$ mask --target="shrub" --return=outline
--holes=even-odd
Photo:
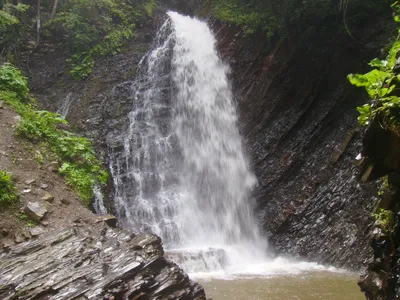
[[[23,33],[23,27],[18,17],[28,10],[29,6],[22,4],[18,4],[17,6],[10,4],[4,5],[4,9],[0,10],[0,52],[4,51],[7,52],[11,50],[16,49],[19,41]]]
[[[0,209],[3,209],[15,203],[18,198],[18,194],[17,194],[15,185],[12,181],[11,176],[10,174],[4,171],[0,170]]]
[[[140,15],[140,10],[133,7],[128,1],[106,0],[70,0],[64,2],[55,18],[45,23],[46,34],[54,39],[60,39],[66,44],[72,58],[67,61],[70,63],[70,73],[76,79],[81,78],[83,79],[89,76],[94,65],[96,56],[114,55],[119,53],[124,42],[132,37],[135,24],[138,20]],[[152,11],[155,4],[153,0],[149,0],[146,4],[147,9]]]
[[[26,77],[22,76],[21,72],[10,64],[6,63],[0,68],[0,89],[15,92],[21,99],[26,100],[29,94],[28,82]]]
[[[364,87],[372,101],[357,109],[360,114],[358,118],[359,123],[365,126],[369,124],[372,118],[379,117],[380,124],[384,127],[394,131],[400,134],[400,98],[397,92],[399,88],[400,76],[397,62],[398,54],[400,50],[400,42],[398,36],[391,46],[388,54],[385,60],[381,60],[377,58],[373,59],[369,64],[373,69],[369,72],[365,74],[349,74],[348,77],[350,83],[358,87]],[[392,6],[396,12],[395,21],[400,23],[400,4],[396,1]]]
[[[374,214],[375,219],[376,221],[376,225],[380,227],[384,233],[388,233],[392,231],[393,229],[393,221],[394,223],[393,213],[392,211],[383,209],[381,209],[383,208],[379,209],[377,213]]]
[[[310,29],[313,25],[320,24],[320,20],[330,18],[329,22],[329,26],[333,26],[337,19],[337,25],[341,24],[348,30],[346,23],[352,23],[356,20],[370,16],[372,11],[375,13],[384,6],[385,0],[354,0],[350,1],[344,0],[309,0],[305,1],[297,0],[283,0],[279,1],[271,0],[210,0],[213,13],[220,20],[240,26],[246,34],[251,34],[257,31],[265,32],[268,38],[276,34],[285,35],[289,29],[297,29],[299,24],[305,25],[304,29]]]

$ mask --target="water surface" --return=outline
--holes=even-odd
[[[364,300],[365,298],[357,285],[358,275],[353,273],[320,271],[316,272],[308,272],[301,274],[286,275],[267,277],[254,277],[256,278],[237,276],[229,279],[207,278],[195,279],[204,286],[207,296],[215,300],[222,300],[226,299],[233,300],[285,300],[289,299],[304,300]]]

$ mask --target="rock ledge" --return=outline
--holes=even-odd
[[[38,240],[10,247],[7,252],[0,252],[0,299],[8,300],[15,299],[115,299],[206,299],[203,288],[190,280],[186,274],[176,265],[168,261],[163,257],[164,253],[159,237],[152,235],[136,235],[108,227],[102,223],[90,228],[65,229],[47,233]]]

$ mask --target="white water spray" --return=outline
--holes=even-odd
[[[183,224],[181,234],[184,238],[184,243],[197,246],[222,244],[229,245],[244,243],[254,244],[262,239],[258,232],[258,227],[253,217],[250,193],[256,181],[248,166],[237,125],[238,120],[231,90],[227,79],[228,68],[220,60],[215,48],[215,38],[206,23],[174,13],[169,13],[175,33],[175,42],[172,61],[173,81],[176,92],[173,96],[174,115],[172,119],[173,131],[177,138],[182,157],[179,173],[179,193],[181,200],[180,212]]]

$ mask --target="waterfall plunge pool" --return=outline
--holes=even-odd
[[[272,275],[263,277],[259,276],[254,277],[238,275],[224,278],[199,276],[194,275],[192,278],[203,285],[207,296],[215,300],[288,300],[292,299],[301,300],[359,300],[365,299],[356,283],[358,275],[353,273],[343,272],[317,271],[307,271],[300,274]]]
[[[222,247],[220,248],[200,248],[178,249],[166,251],[166,257],[181,266],[189,275],[191,279],[203,285],[207,296],[214,300],[284,300],[288,299],[309,300],[319,299],[328,300],[352,300],[365,299],[357,284],[359,274],[336,268],[309,262],[302,262],[281,257],[275,258],[260,258],[248,256],[240,251],[244,248]]]

